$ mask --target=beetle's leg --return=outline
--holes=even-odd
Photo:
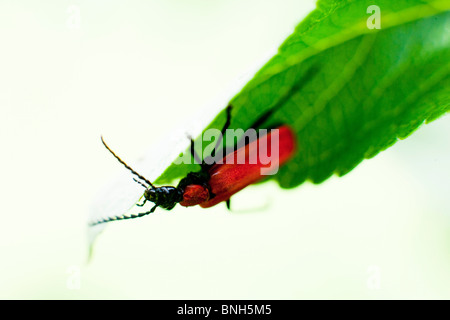
[[[231,209],[230,197],[227,201],[226,199],[226,206],[228,210],[232,213],[251,213],[263,211],[268,209],[271,205],[271,201],[270,199],[266,199],[266,202],[262,205],[258,207],[249,208],[247,209],[243,209],[239,210],[238,208],[236,211],[236,206],[235,204],[233,209]]]
[[[203,162],[200,157],[196,152],[194,147],[195,145],[193,138],[190,136],[187,137],[190,139],[190,152],[194,159],[196,164],[203,164]]]
[[[132,179],[146,189],[150,188],[143,183],[139,181],[134,178]]]
[[[139,181],[134,178],[132,179],[146,189],[150,188],[144,184],[143,183]],[[144,202],[141,204],[136,204],[137,206],[142,207],[144,206],[147,200],[148,199],[144,198]]]
[[[223,137],[226,131],[229,127],[231,122],[231,114],[232,106],[230,105],[228,105],[226,109],[226,121],[221,131],[221,135],[216,143],[216,144],[213,150],[212,149],[211,157],[214,157],[215,153],[215,150],[220,146],[218,145],[222,144]]]
[[[143,207],[147,201],[147,200],[145,197],[144,200],[142,204],[140,204],[136,203],[136,206]]]

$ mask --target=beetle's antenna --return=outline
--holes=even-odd
[[[156,205],[152,207],[152,209],[146,212],[141,213],[137,214],[126,215],[116,216],[105,218],[100,219],[93,222],[89,223],[89,226],[93,226],[104,223],[115,221],[133,219],[143,217],[150,214],[151,213],[153,213],[157,207],[157,205]]]
[[[148,186],[147,186],[140,181],[134,178],[132,179],[146,189],[148,189]]]
[[[122,160],[108,147],[104,140],[102,136],[101,135],[101,139],[103,144],[112,155],[122,164],[129,170],[138,177],[142,180],[146,182],[154,189],[155,189],[155,186],[148,180],[135,171]]]

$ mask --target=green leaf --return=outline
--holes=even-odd
[[[374,1],[318,1],[317,7],[296,29],[281,46],[278,52],[230,102],[233,107],[232,119],[230,128],[249,128],[253,122],[271,108],[278,106],[267,122],[268,126],[281,123],[289,124],[296,133],[299,147],[293,160],[282,167],[274,177],[282,187],[289,188],[297,186],[307,180],[318,184],[334,174],[341,176],[349,172],[364,159],[370,158],[409,135],[423,123],[431,121],[450,110],[450,1],[444,1],[375,1],[380,10],[380,29],[369,29],[367,22],[371,15],[367,9]],[[194,165],[177,165],[171,164],[156,182],[161,183],[173,180],[199,168]],[[207,128],[222,128],[225,116],[222,111]]]

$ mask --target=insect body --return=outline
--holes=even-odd
[[[212,192],[215,196],[200,204],[201,207],[205,208],[213,206],[220,202],[229,200],[231,196],[249,185],[259,181],[265,177],[261,173],[261,169],[268,165],[262,163],[262,159],[258,157],[256,163],[252,164],[251,163],[237,164],[239,158],[249,158],[249,156],[258,152],[261,154],[261,148],[266,150],[262,150],[263,153],[271,149],[271,142],[276,134],[275,141],[280,141],[277,147],[278,151],[278,156],[272,160],[276,162],[270,164],[277,167],[282,165],[291,158],[295,150],[295,136],[291,129],[287,126],[281,126],[268,134],[225,156],[223,160],[223,164],[216,164],[211,167],[208,172],[209,176],[208,182]],[[261,139],[267,139],[265,144],[259,143]]]
[[[280,126],[275,130],[270,131],[267,135],[260,137],[235,151],[225,155],[221,163],[209,165],[202,161],[201,171],[188,173],[179,183],[176,187],[172,186],[163,186],[157,187],[130,167],[113,152],[102,139],[104,145],[118,161],[140,179],[133,179],[145,188],[143,204],[136,204],[141,207],[148,201],[153,202],[154,206],[149,211],[137,214],[116,216],[102,219],[93,222],[89,225],[95,225],[111,221],[131,219],[141,217],[152,213],[158,207],[168,210],[173,209],[177,203],[186,207],[198,205],[204,208],[211,207],[226,200],[229,209],[229,200],[231,196],[249,185],[262,179],[266,176],[261,174],[261,169],[267,166],[258,156],[256,162],[240,164],[237,160],[241,158],[246,159],[258,152],[259,148],[267,149],[261,151],[267,154],[267,150],[271,150],[271,141],[278,141],[277,151],[278,155],[272,164],[277,167],[283,164],[291,158],[295,150],[295,135],[288,126]],[[227,109],[227,120],[223,128],[222,133],[229,127],[231,109],[230,105]],[[198,158],[194,151],[192,138],[191,140],[191,152],[194,157]],[[262,139],[266,139],[264,144],[259,143]],[[217,141],[216,149],[221,141]]]

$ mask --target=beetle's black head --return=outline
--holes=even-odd
[[[172,209],[177,203],[183,200],[183,194],[181,190],[175,187],[171,186],[161,186],[163,187],[158,187],[146,189],[144,193],[145,199],[154,203],[158,206],[168,210]]]
[[[143,204],[135,204],[142,207],[147,200],[153,202],[155,205],[148,211],[136,214],[125,214],[103,218],[90,222],[89,226],[92,226],[112,221],[133,219],[145,216],[155,211],[156,207],[161,207],[167,210],[171,210],[175,205],[183,200],[183,189],[170,186],[155,187],[150,181],[133,169],[127,164],[110,149],[101,136],[101,141],[108,151],[122,164],[133,174],[139,179],[132,178],[145,189],[144,195],[145,199]]]

